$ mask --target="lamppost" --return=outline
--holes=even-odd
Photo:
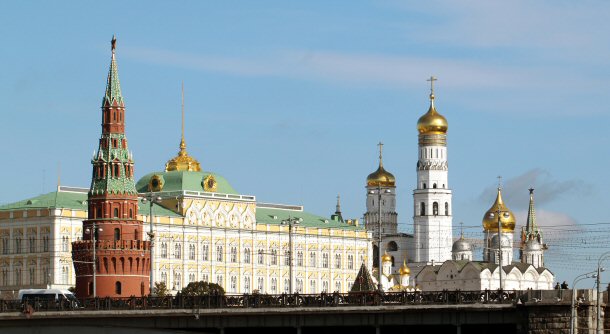
[[[150,192],[142,199],[142,203],[149,202],[149,230],[148,234],[150,242],[150,247],[149,245],[150,253],[150,260],[149,291],[150,295],[153,295],[154,279],[154,273],[153,260],[154,256],[153,249],[154,234],[153,227],[153,217],[152,212],[153,204],[158,202],[163,199],[160,196],[154,197],[152,192]]]
[[[605,270],[601,266],[602,261],[610,255],[610,251],[604,253],[599,257],[597,269],[597,274],[596,281],[597,287],[596,316],[596,330],[598,334],[603,334],[604,330],[601,323],[601,295],[600,280],[601,272]]]
[[[499,264],[499,282],[500,290],[504,290],[504,286],[502,278],[503,274],[502,261],[502,234],[501,217],[507,218],[511,217],[509,211],[505,210],[501,210],[499,205],[498,208],[495,212],[491,212],[489,215],[490,218],[493,218],[497,216],[498,224],[498,242],[499,258],[498,256]]]
[[[588,273],[582,274],[576,277],[573,282],[572,287],[571,309],[570,326],[570,334],[574,334],[575,324],[575,322],[577,318],[575,310],[576,296],[577,292],[576,287],[576,283],[580,281],[581,280],[589,278],[595,278],[599,277],[597,273],[596,275],[596,270]]]
[[[101,228],[96,228],[96,224],[94,221],[91,229],[86,229],[85,232],[91,235],[91,237],[93,245],[92,249],[93,253],[93,259],[91,263],[92,263],[93,275],[92,273],[93,281],[93,298],[96,298],[96,270],[97,272],[96,263],[96,252],[97,234],[99,231],[103,231],[103,229]]]
[[[301,223],[304,220],[301,218],[293,218],[289,216],[287,220],[284,220],[280,223],[283,225],[288,225],[289,241],[289,253],[288,251],[289,257],[289,291],[291,294],[294,293],[293,288],[293,262],[292,251],[293,247],[292,242],[292,227]]]
[[[377,223],[378,233],[377,237],[378,239],[378,290],[381,291],[383,289],[381,281],[382,275],[382,255],[381,251],[382,247],[382,223],[381,204],[382,190],[380,184],[377,185],[378,213],[378,225]],[[391,193],[391,189],[385,189],[383,193]],[[375,194],[374,189],[369,192],[371,194]]]

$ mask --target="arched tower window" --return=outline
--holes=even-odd
[[[115,293],[119,295],[121,294],[122,289],[121,282],[117,281],[115,284]]]
[[[449,203],[447,202],[445,202],[445,215],[448,216],[449,214]]]
[[[114,231],[114,240],[116,241],[120,240],[120,230],[119,228],[115,228]]]
[[[132,218],[133,218],[133,209],[130,208],[129,211],[129,217]]]
[[[437,188],[437,184],[435,183],[433,183],[433,188],[436,189]]]
[[[438,202],[433,202],[433,215],[436,216],[438,215]]]
[[[387,251],[396,251],[398,250],[398,246],[396,242],[394,241],[390,241],[387,245],[386,247]]]
[[[134,232],[134,240],[139,240],[139,233],[138,229],[135,229]]]
[[[426,203],[422,202],[420,204],[420,216],[425,216],[425,204]]]
[[[114,218],[118,218],[119,216],[119,210],[118,208],[114,208],[114,213],[113,211],[114,215],[113,216]]]
[[[426,189],[427,188],[427,184],[425,183],[423,183],[423,189]]]

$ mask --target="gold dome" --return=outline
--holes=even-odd
[[[410,268],[406,265],[406,261],[407,260],[403,261],[403,264],[399,270],[399,275],[410,275]]]
[[[186,145],[183,137],[180,146],[180,150],[177,156],[173,158],[166,163],[165,171],[197,171],[197,172],[201,171],[200,163],[186,152]]]
[[[395,179],[394,175],[387,171],[383,168],[382,153],[383,143],[379,143],[380,150],[379,157],[379,165],[378,169],[374,172],[368,175],[367,180],[367,187],[376,187],[378,186],[383,187],[395,187]]]
[[[382,262],[392,262],[392,256],[388,254],[387,253],[386,251],[382,257]]]
[[[182,124],[181,135],[180,150],[177,156],[173,158],[166,163],[165,172],[174,171],[193,171],[197,172],[201,171],[200,163],[195,159],[193,157],[189,156],[186,150],[186,145],[184,135],[184,85],[182,85]]]
[[[435,108],[434,103],[434,95],[432,92],[430,95],[430,106],[428,112],[419,118],[417,125],[417,129],[420,134],[446,134],[448,129],[448,123],[445,117],[438,113]]]
[[[507,208],[503,201],[501,192],[501,188],[498,188],[497,197],[495,203],[491,207],[485,214],[483,218],[483,226],[485,231],[496,232],[498,231],[498,216],[497,218],[498,210],[500,213],[500,222],[503,232],[513,232],[515,227],[516,221],[514,214]]]

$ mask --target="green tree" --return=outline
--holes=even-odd
[[[156,282],[154,283],[153,294],[160,297],[163,297],[168,295],[168,292],[167,287],[165,282]]]
[[[213,294],[220,295],[224,295],[225,293],[224,289],[219,285],[215,283],[211,283],[203,281],[197,282],[191,282],[185,287],[180,291],[183,296],[199,296]]]

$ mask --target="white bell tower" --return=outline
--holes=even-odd
[[[419,119],[417,126],[419,137],[417,171],[417,188],[413,191],[414,203],[414,225],[415,257],[417,262],[440,263],[451,259],[452,241],[452,192],[449,187],[448,180],[448,161],[446,141],[448,126],[447,120],[436,111],[434,103],[434,86],[435,76],[428,79],[431,83],[430,106],[428,112]]]

